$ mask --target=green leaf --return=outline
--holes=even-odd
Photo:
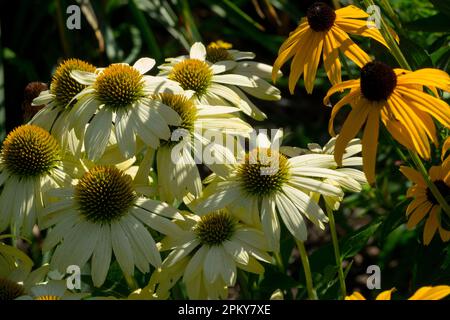
[[[163,57],[159,45],[156,40],[156,38],[145,17],[143,13],[138,8],[136,5],[135,0],[130,0],[128,3],[131,12],[141,32],[149,52],[154,59],[158,61],[162,61]]]
[[[378,231],[379,239],[382,246],[384,242],[388,237],[390,233],[406,221],[406,210],[405,206],[406,200],[404,200],[399,203],[389,212],[388,212],[386,217],[383,221]]]
[[[415,20],[406,24],[407,29],[416,31],[431,32],[448,32],[449,28],[449,16],[442,13],[438,13],[438,14],[428,17]]]
[[[446,15],[449,17],[450,17],[450,2],[445,0],[430,0],[430,1],[437,10]]]
[[[450,63],[450,45],[447,45],[440,48],[431,54],[431,58],[435,67],[446,71],[448,70]]]
[[[426,67],[433,67],[433,63],[428,53],[422,48],[414,42],[405,37],[400,36],[400,48],[413,70]]]
[[[368,225],[359,229],[352,235],[347,238],[343,239],[341,247],[341,259],[344,259],[355,256],[367,243],[369,239],[377,230],[381,226],[381,221],[377,220]]]

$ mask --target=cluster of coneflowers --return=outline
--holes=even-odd
[[[39,229],[45,236],[42,249],[51,262],[31,272],[31,259],[12,248],[0,252],[0,285],[3,298],[79,298],[89,294],[74,294],[65,289],[62,279],[44,282],[49,271],[64,274],[70,265],[78,266],[91,277],[93,286],[102,288],[113,261],[117,262],[132,292],[130,298],[169,298],[174,285],[181,280],[190,299],[228,298],[228,289],[236,284],[237,270],[263,275],[265,264],[275,263],[280,251],[280,235],[283,223],[297,243],[304,263],[307,258],[303,243],[307,238],[307,220],[323,230],[329,221],[334,233],[333,211],[338,209],[345,191],[359,192],[364,183],[375,183],[375,159],[380,118],[395,140],[425,160],[431,157],[429,140],[439,145],[433,118],[448,128],[450,117],[448,105],[440,98],[438,89],[448,91],[450,79],[445,72],[433,69],[413,71],[394,68],[373,60],[349,38],[348,33],[370,37],[390,48],[378,29],[370,28],[366,21],[367,14],[353,5],[335,11],[323,3],[315,3],[308,9],[307,16],[283,44],[273,67],[254,61],[254,53],[234,50],[227,43],[193,44],[188,55],[166,59],[155,76],[146,74],[156,65],[152,58],[141,58],[133,66],[119,62],[101,69],[78,59],[65,60],[57,67],[48,90],[41,93],[32,104],[44,106],[30,121],[9,133],[3,144],[0,163],[0,231],[9,230],[15,236],[29,238]],[[351,89],[333,108],[329,132],[334,136],[333,121],[337,112],[348,103],[352,108],[338,136],[333,138],[323,147],[312,143],[305,149],[284,146],[279,149],[266,135],[259,135],[251,148],[231,148],[219,141],[241,141],[255,136],[245,117],[263,121],[267,116],[252,102],[257,99],[278,101],[281,92],[267,81],[281,77],[280,67],[293,56],[289,84],[291,93],[303,73],[307,92],[312,92],[321,55],[328,76],[333,85],[323,101],[328,105],[330,96],[339,91]],[[431,167],[429,177],[404,166],[401,171],[415,183],[407,194],[416,198],[408,208],[409,227],[428,216],[423,241],[427,244],[438,229],[443,241],[448,241],[450,232],[443,224],[450,181],[450,158],[443,158],[449,142],[443,150],[442,166]],[[361,68],[361,79],[342,82],[339,51]],[[147,287],[137,289],[133,276],[138,271],[151,276]],[[206,150],[209,156],[199,167],[197,156]],[[314,298],[311,279],[307,274],[308,294]],[[354,137],[365,123],[362,142]],[[202,180],[202,172],[211,173]]]

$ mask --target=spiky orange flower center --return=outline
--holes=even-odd
[[[144,83],[142,74],[137,69],[125,64],[112,64],[103,71],[97,78],[94,84],[94,86],[98,100],[105,105],[108,109],[116,110],[128,107],[141,98],[145,96],[144,89]]]
[[[169,79],[173,80],[178,82],[183,89],[188,90],[193,90],[197,96],[201,96],[205,94],[210,85],[213,74],[208,64],[203,61],[196,59],[186,59],[176,64],[169,75]]]
[[[88,63],[78,59],[69,59],[64,61],[59,65],[54,74],[52,80],[50,88],[52,93],[55,94],[55,99],[57,104],[62,107],[70,107],[69,102],[81,91],[87,87],[85,85],[78,83],[75,79],[71,77],[71,71],[77,70],[81,71],[90,72],[95,72],[96,68],[92,65]]]
[[[136,199],[136,195],[133,187],[131,177],[120,170],[113,166],[98,166],[89,170],[79,181],[75,188],[75,200],[80,211],[85,217],[89,221],[102,224],[111,222],[119,219],[125,215]]]
[[[238,167],[238,177],[245,192],[253,196],[269,196],[280,190],[289,178],[289,164],[285,156],[275,151],[260,148],[252,151],[246,156],[245,162]]]
[[[203,216],[196,226],[194,230],[201,243],[205,245],[214,246],[221,245],[225,241],[230,239],[234,233],[236,226],[236,221],[228,212],[222,211],[216,211]]]
[[[60,150],[57,141],[46,130],[34,125],[23,125],[13,130],[6,138],[3,143],[2,154],[2,159],[7,170],[11,173],[19,177],[34,177],[39,176],[47,172],[56,166],[60,157]]]

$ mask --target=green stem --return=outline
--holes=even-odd
[[[306,281],[306,285],[308,296],[310,300],[317,300],[318,298],[313,286],[312,274],[311,273],[309,261],[305,246],[304,247],[304,242],[297,240],[296,241],[297,245],[302,263],[304,271]]]
[[[140,11],[135,2],[135,0],[128,1],[128,4],[131,12],[141,32],[146,45],[152,57],[159,61],[162,61],[163,56],[157,41],[155,35],[151,29],[142,11]]]
[[[447,215],[450,216],[450,207],[449,205],[436,186],[430,179],[427,171],[422,161],[415,151],[409,150],[409,153],[416,167],[419,171],[423,177],[429,189]],[[386,23],[382,17],[381,20],[381,32],[385,39],[390,49],[392,54],[399,64],[402,69],[412,70],[410,66],[397,43],[392,35],[389,31],[389,29]],[[374,5],[373,0],[363,0],[365,6]]]
[[[247,300],[251,298],[249,290],[249,285],[248,276],[244,271],[240,270],[238,270],[238,274],[240,293],[240,299]]]
[[[326,209],[329,220],[329,224],[330,232],[332,237],[332,241],[334,250],[335,259],[336,261],[336,265],[338,269],[338,274],[340,286],[342,297],[342,299],[344,299],[346,295],[346,286],[344,274],[342,266],[342,262],[340,253],[338,237],[337,236],[336,226],[334,218],[333,210],[327,205],[326,204]]]
[[[277,253],[274,253],[275,262],[280,272],[284,274],[285,272],[285,267],[280,253],[279,252],[275,252]]]

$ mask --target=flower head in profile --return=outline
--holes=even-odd
[[[179,92],[183,91],[176,83],[165,78],[146,75],[145,74],[154,67],[155,61],[149,58],[141,58],[132,66],[123,63],[111,65],[94,73],[90,72],[72,71],[71,76],[80,83],[89,86],[77,95],[78,102],[72,109],[69,115],[68,122],[69,129],[73,128],[79,137],[84,139],[84,146],[90,159],[95,160],[99,159],[105,150],[111,134],[114,130],[120,151],[126,158],[136,155],[136,139],[138,138],[148,146],[156,149],[159,145],[159,139],[168,139],[170,135],[169,125],[179,125],[180,120],[177,114],[170,108],[160,102],[150,99],[153,94],[163,92]]]
[[[41,300],[45,301],[52,300],[79,300],[84,297],[89,295],[89,293],[74,293],[67,289],[67,285],[66,280],[51,280],[38,284],[30,288],[28,294],[22,295],[15,299],[20,300]]]
[[[136,189],[135,180],[136,168],[130,167],[126,170],[119,169],[115,166],[102,166],[93,166],[79,179],[74,181],[73,186],[50,190],[47,195],[60,199],[47,205],[43,213],[41,228],[52,228],[48,233],[43,245],[43,250],[47,251],[56,247],[51,262],[52,268],[61,272],[65,271],[68,265],[78,265],[81,269],[89,260],[93,284],[98,287],[103,284],[108,272],[113,253],[125,276],[133,275],[135,266],[143,273],[149,272],[149,265],[161,266],[161,258],[152,235],[146,226],[164,234],[176,234],[180,229],[167,218],[182,218],[180,214],[173,208],[162,202],[149,199],[139,195]]]
[[[444,285],[440,285],[436,286],[426,286],[422,287],[415,292],[412,296],[407,299],[409,300],[440,300],[444,298],[450,294],[450,286]],[[395,290],[395,288],[384,291],[379,294],[376,298],[376,300],[391,300],[392,294]],[[354,292],[354,293],[350,295],[345,297],[345,300],[366,300],[362,294],[358,292]]]
[[[170,126],[172,139],[162,142],[160,147],[156,150],[156,154],[159,194],[160,198],[164,201],[171,203],[176,199],[180,201],[189,193],[196,197],[200,195],[202,188],[200,174],[195,159],[197,155],[207,148],[211,151],[215,150],[219,156],[224,147],[217,142],[211,142],[204,133],[210,134],[215,133],[225,136],[227,134],[231,135],[246,136],[253,130],[251,126],[237,116],[239,108],[228,106],[213,106],[196,104],[188,95],[163,93],[155,96],[154,99],[170,107],[179,114],[181,121],[180,126]]]
[[[191,47],[189,56],[183,56],[166,59],[169,62],[158,67],[161,69],[160,75],[165,76],[172,80],[177,82],[185,90],[191,90],[200,104],[225,106],[229,105],[237,107],[246,114],[257,120],[263,120],[267,116],[253,104],[246,94],[265,100],[278,100],[281,98],[279,90],[264,80],[268,75],[266,70],[269,66],[258,64],[247,67],[243,66],[238,60],[246,58],[252,58],[253,55],[236,52],[234,57],[231,52],[229,57],[222,57],[219,61],[213,62],[207,60],[207,50],[202,43],[197,42]],[[261,69],[258,73],[251,74],[252,70],[258,70]],[[215,61],[220,58],[214,58]]]
[[[68,117],[71,109],[76,102],[78,94],[88,86],[77,82],[71,75],[71,71],[77,71],[96,73],[96,67],[88,63],[78,59],[67,59],[60,63],[53,75],[49,90],[42,91],[38,97],[33,100],[33,105],[37,106],[42,105],[46,105],[31,119],[30,123],[37,125],[51,132],[58,140],[60,144],[65,145],[66,139],[66,132]]]
[[[406,214],[408,218],[407,228],[414,228],[420,221],[425,220],[423,236],[423,241],[425,245],[429,244],[437,231],[442,241],[446,242],[450,240],[450,218],[443,210],[433,193],[428,186],[422,175],[417,171],[409,167],[403,166],[399,170],[414,184],[408,189],[407,196],[414,199],[408,206]],[[450,201],[450,161],[444,161],[440,166],[432,166],[429,171],[429,175],[431,180],[434,184],[447,203]]]
[[[333,197],[342,197],[342,189],[326,181],[326,179],[345,178],[345,174],[328,168],[334,163],[332,156],[317,154],[310,154],[287,158],[272,146],[266,135],[259,134],[258,138],[257,147],[243,155],[242,160],[226,165],[226,169],[218,171],[214,168],[216,176],[203,192],[202,197],[194,201],[192,205],[200,214],[226,207],[241,220],[250,225],[262,227],[271,249],[275,251],[279,249],[280,226],[278,216],[279,215],[289,231],[296,239],[304,241],[307,237],[306,217],[321,229],[325,228],[324,224],[329,220],[317,203],[309,193],[314,192]]]
[[[339,91],[351,89],[347,95],[334,105],[329,124],[330,135],[334,135],[334,118],[344,105],[350,104],[352,109],[348,115],[336,140],[334,153],[337,164],[341,164],[344,151],[348,143],[361,129],[365,123],[362,144],[363,168],[369,183],[375,183],[375,163],[377,150],[380,118],[392,137],[408,149],[417,152],[422,158],[430,159],[430,147],[429,140],[438,143],[433,117],[445,127],[450,128],[450,109],[447,103],[437,97],[423,91],[423,87],[429,87],[437,96],[436,87],[448,92],[450,88],[450,78],[446,72],[435,69],[423,69],[412,72],[401,69],[393,69],[389,66],[381,62],[371,62],[362,67],[360,79],[346,81],[331,88],[324,99],[324,104],[328,105],[330,96]]]
[[[306,92],[312,93],[317,70],[322,54],[324,67],[331,84],[335,85],[341,82],[341,64],[339,58],[340,52],[361,68],[371,60],[368,54],[352,41],[348,34],[352,34],[371,38],[386,46],[387,45],[379,30],[367,19],[369,15],[364,11],[352,5],[336,10],[322,2],[314,2],[307,10],[307,16],[301,20],[299,26],[291,32],[288,38],[281,46],[273,69],[273,80],[275,81],[277,72],[286,61],[293,57],[289,79],[289,90],[293,94],[297,80],[304,74]]]
[[[32,263],[27,263],[17,262],[13,269],[6,269],[0,268],[0,301],[14,300],[21,296],[28,294],[31,288],[39,283],[43,282],[45,279],[49,270],[49,265],[46,264],[32,271]]]
[[[263,274],[264,268],[258,260],[270,263],[272,258],[266,253],[268,249],[264,234],[259,230],[248,226],[238,220],[226,210],[216,210],[201,216],[185,213],[185,221],[180,223],[184,231],[183,236],[177,238],[169,236],[162,240],[161,250],[172,250],[162,263],[162,269],[177,270],[181,273],[190,299],[225,299],[228,295],[228,288],[235,285],[237,274],[237,268],[257,274]],[[169,279],[163,270],[159,276],[160,286],[168,288],[165,284]],[[176,264],[181,264],[185,268],[176,268]],[[175,278],[173,273],[170,278]]]
[[[359,192],[362,190],[362,186],[367,183],[364,173],[359,169],[362,165],[362,158],[356,155],[361,152],[362,147],[360,139],[352,139],[349,143],[345,150],[343,157],[342,165],[340,166],[330,161],[328,169],[333,169],[346,175],[345,178],[339,177],[335,177],[324,180],[331,184],[332,184],[340,188],[344,191]],[[308,143],[308,149],[303,149],[295,147],[281,147],[280,151],[284,154],[290,157],[294,157],[304,154],[319,154],[328,155],[328,157],[333,158],[336,139],[336,137],[332,137],[323,147],[315,143]],[[315,193],[314,195],[317,201],[318,201],[322,195],[326,204],[334,210],[338,210],[343,197],[334,197]]]
[[[35,125],[22,125],[10,132],[3,143],[0,159],[0,186],[3,186],[0,197],[0,232],[9,227],[15,235],[21,234],[29,237],[37,220],[37,216],[43,205],[42,193],[50,188],[65,184],[69,179],[63,168],[61,149],[56,139],[45,130]]]

